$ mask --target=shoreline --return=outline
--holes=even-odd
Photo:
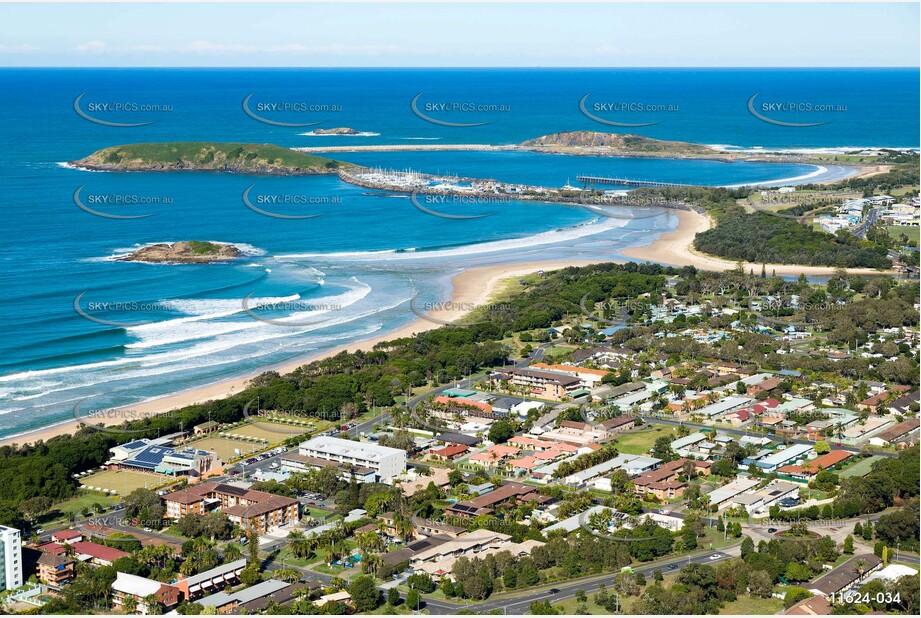
[[[453,322],[461,319],[474,308],[484,305],[496,294],[501,283],[511,278],[532,274],[541,270],[548,271],[573,266],[584,266],[609,261],[604,259],[568,261],[563,260],[502,264],[465,269],[451,277],[451,294],[446,306],[455,308],[440,308],[427,314],[430,319],[419,317],[400,328],[286,362],[261,368],[241,376],[230,378],[121,407],[115,409],[132,412],[128,418],[108,419],[92,419],[94,425],[120,425],[125,420],[158,415],[187,406],[231,396],[244,389],[253,378],[269,371],[276,371],[281,374],[289,373],[306,364],[334,356],[344,351],[370,350],[378,343],[403,338],[442,327],[444,322]],[[31,430],[0,439],[0,446],[16,445],[20,446],[76,432],[85,423],[75,420],[67,420],[43,428]]]
[[[648,245],[628,248],[620,250],[621,255],[634,261],[658,263],[675,267],[692,266],[704,271],[722,271],[735,269],[738,262],[699,252],[693,246],[693,240],[696,235],[710,229],[712,222],[709,216],[694,211],[676,210],[679,221],[678,226],[671,231],[661,234],[658,239]],[[832,276],[838,267],[797,265],[791,264],[764,264],[768,272],[774,271],[777,276],[796,276],[803,274],[810,276]],[[859,275],[887,275],[898,274],[893,269],[884,271],[868,268],[847,268],[847,273]],[[762,264],[743,262],[743,268],[746,272],[751,269],[760,274]]]

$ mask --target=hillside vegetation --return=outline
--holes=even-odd
[[[167,142],[119,145],[102,149],[72,163],[78,166],[93,169],[117,171],[170,171],[189,170],[278,175],[330,174],[349,164],[296,151],[272,144],[219,143],[212,142]]]
[[[736,158],[706,146],[685,142],[660,140],[633,134],[623,134],[588,131],[566,131],[535,138],[520,143],[519,147],[563,152],[567,149],[594,149],[605,150],[609,154],[648,156],[704,157],[715,159]]]

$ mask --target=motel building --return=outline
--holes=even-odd
[[[130,613],[138,613],[146,615],[151,612],[154,608],[148,605],[148,598],[153,597],[158,605],[168,609],[178,605],[181,600],[182,594],[179,588],[146,578],[125,573],[118,572],[116,579],[112,584],[112,601],[115,608]],[[131,604],[135,608],[134,612],[130,611]]]

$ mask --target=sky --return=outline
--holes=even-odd
[[[919,63],[919,2],[896,3],[726,4],[718,3],[644,4],[266,4],[0,4],[0,66],[121,67],[559,67],[917,67]]]

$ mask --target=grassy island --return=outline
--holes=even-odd
[[[237,173],[274,175],[298,175],[331,174],[350,164],[293,150],[273,144],[258,144],[203,142],[166,142],[119,145],[102,149],[72,163],[80,167],[91,169],[115,171],[215,171]]]

